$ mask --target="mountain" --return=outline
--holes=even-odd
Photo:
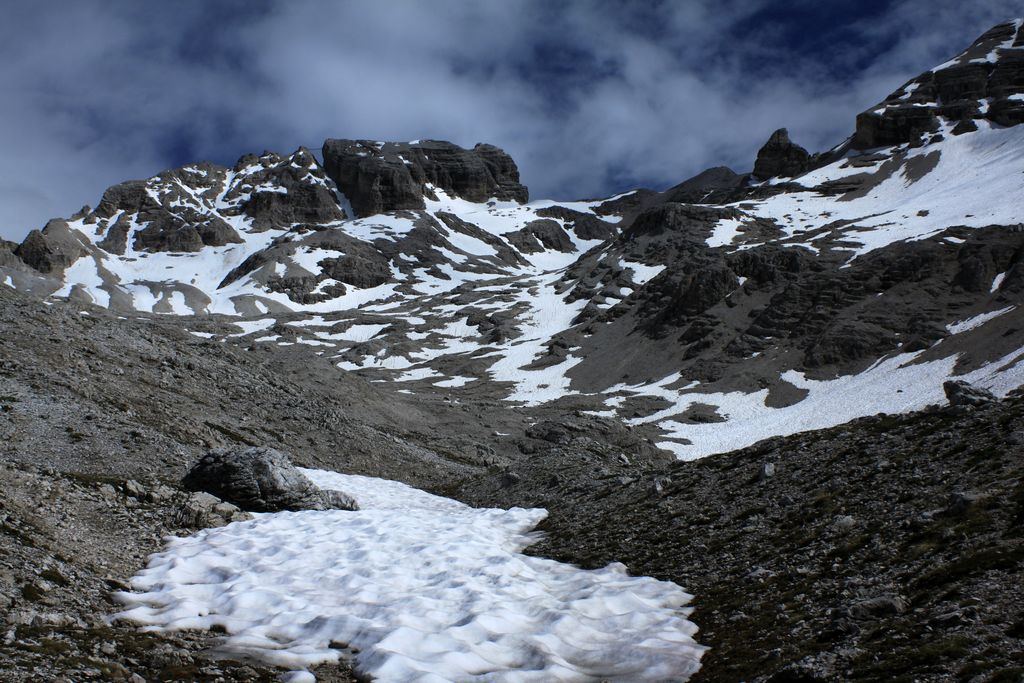
[[[397,479],[478,505],[546,507],[551,513],[539,551],[587,567],[622,561],[633,571],[693,588],[710,655],[696,680],[830,680],[895,673],[932,681],[986,657],[1011,675],[1023,617],[1013,586],[1019,581],[1020,420],[1024,375],[1024,104],[1024,19],[996,26],[954,58],[913,79],[855,119],[850,137],[830,150],[812,154],[778,129],[760,150],[749,174],[718,166],[663,191],[640,189],[612,197],[567,202],[530,199],[513,159],[492,145],[329,139],[320,150],[243,156],[232,168],[201,162],[109,188],[97,204],[0,247],[0,312],[7,328],[0,369],[7,450],[3,505],[33,518],[56,551],[25,541],[37,532],[9,523],[20,563],[41,573],[70,552],[60,524],[67,509],[89,510],[81,532],[89,563],[108,534],[128,553],[180,528],[164,518],[176,494],[129,493],[175,486],[188,463],[210,446],[270,444],[293,453],[301,465]],[[135,545],[94,513],[97,500],[148,540]],[[99,637],[126,644],[129,632],[97,628],[73,647],[91,649]],[[74,569],[90,587],[108,578],[92,563]],[[879,643],[884,626],[900,629],[901,643]],[[44,486],[58,502],[32,508]],[[170,670],[146,653],[147,672]],[[941,649],[928,638],[937,630],[950,636]],[[185,639],[174,646],[191,652],[203,644]],[[96,586],[84,602],[102,603]],[[935,658],[912,652],[935,645]]]
[[[994,27],[955,58],[910,81],[857,119],[852,137],[827,153],[810,155],[780,130],[762,147],[751,175],[713,168],[661,194],[642,190],[596,201],[530,201],[512,159],[493,145],[466,150],[445,142],[325,141],[321,164],[313,153],[246,155],[232,169],[200,163],[111,187],[95,208],[55,221],[0,254],[0,278],[21,290],[118,311],[182,315],[195,327],[211,314],[238,320],[239,338],[259,344],[308,344],[344,370],[426,391],[543,404],[658,425],[661,446],[686,459],[739,448],[769,436],[829,426],[875,412],[904,412],[942,401],[942,382],[954,375],[1004,394],[1024,384],[1020,337],[1024,216],[1014,200],[1024,188],[1024,85],[1019,21]]]

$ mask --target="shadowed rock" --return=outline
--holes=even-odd
[[[358,510],[358,505],[354,499],[339,491],[320,489],[294,467],[284,453],[268,447],[235,448],[210,450],[185,476],[184,483],[188,489],[212,494],[245,510],[259,512],[274,512],[286,510],[326,510],[333,509]]]
[[[366,216],[393,210],[425,208],[424,197],[433,194],[427,184],[469,201],[482,202],[492,198],[525,202],[529,199],[527,188],[520,183],[518,170],[513,160],[502,150],[491,145],[478,144],[471,151],[444,141],[425,141],[413,143],[381,143],[365,140],[328,139],[323,146],[324,167],[327,173],[349,200],[357,216]]]
[[[998,401],[996,397],[991,393],[985,389],[973,386],[966,382],[959,380],[951,380],[946,382],[942,385],[951,406],[981,406]]]
[[[70,228],[66,221],[55,219],[48,222],[42,231],[32,230],[25,239],[13,252],[27,265],[42,273],[61,273],[79,258],[88,254],[85,239]]]
[[[810,156],[806,149],[792,142],[789,137],[787,129],[782,128],[775,131],[758,153],[753,172],[754,176],[763,180],[775,177],[792,177],[807,171],[810,165]]]

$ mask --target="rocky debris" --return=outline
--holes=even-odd
[[[328,139],[323,146],[324,164],[327,172],[347,198],[358,216],[367,216],[388,211],[425,208],[424,197],[433,194],[428,185],[452,195],[476,202],[484,202],[491,198],[524,202],[528,200],[527,188],[520,184],[518,170],[514,162],[505,152],[491,145],[478,144],[471,151],[444,141],[424,141],[408,143],[381,143],[365,140]]]
[[[117,610],[116,591],[131,590],[126,580],[144,567],[148,555],[159,550],[168,534],[184,532],[174,521],[175,507],[185,494],[155,480],[105,480],[78,473],[64,474],[33,466],[0,464],[0,678],[9,683],[48,681],[116,681],[125,682],[201,680],[230,683],[279,681],[288,671],[216,654],[217,636],[195,630],[164,634],[142,632],[135,623],[106,621]],[[344,663],[317,668],[317,680],[351,683],[355,678]],[[152,503],[152,493],[171,490],[171,497]]]
[[[961,380],[950,380],[943,383],[943,388],[950,405],[955,406],[970,406],[975,407],[984,405],[995,402],[998,400],[992,393],[983,388],[974,386]]]
[[[883,616],[904,614],[908,608],[906,601],[895,595],[885,595],[860,601],[852,605],[848,611],[852,618],[860,620],[876,619]]]
[[[799,175],[809,169],[811,158],[807,150],[791,141],[787,129],[782,128],[775,131],[764,145],[759,150],[754,167],[753,176],[758,179],[765,180],[776,177],[793,177]]]
[[[202,492],[194,492],[187,497],[176,512],[174,520],[177,525],[184,528],[198,529],[224,526],[230,522],[243,521],[253,518],[250,514],[243,512],[235,505],[227,503],[208,493]]]
[[[460,484],[457,497],[476,506],[513,505],[548,508],[544,539],[530,552],[595,568],[621,560],[631,573],[676,581],[695,595],[693,621],[700,626],[700,642],[710,648],[694,681],[834,681],[911,680],[933,683],[950,680],[1015,680],[1021,673],[1019,656],[1024,650],[1024,598],[1018,589],[1024,558],[1024,449],[1007,443],[1024,414],[1024,399],[1009,399],[966,411],[941,407],[909,415],[864,418],[836,428],[769,440],[736,452],[695,461],[635,466],[626,478],[616,474],[615,465],[570,446],[540,454],[515,470],[521,479],[508,488],[498,471]],[[772,477],[761,478],[766,463],[779,463]]]
[[[1020,27],[1011,22],[996,26],[981,36],[965,51],[939,68],[925,73],[910,81],[879,104],[858,115],[853,146],[862,149],[908,143],[916,144],[922,134],[937,130],[940,119],[956,123],[954,134],[969,132],[977,127],[973,120],[986,119],[999,125],[1010,126],[1024,122],[1024,101],[1019,97],[1024,91],[1024,42]]]
[[[184,485],[192,491],[209,493],[244,510],[259,512],[274,512],[286,510],[326,510],[331,509],[358,510],[358,505],[354,499],[339,491],[322,490],[295,468],[286,454],[268,447],[212,449],[189,470],[183,481]],[[194,505],[202,509],[211,508],[223,517],[229,510],[216,510],[215,500],[202,499]]]

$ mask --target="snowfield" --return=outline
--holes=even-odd
[[[290,681],[315,680],[307,669],[315,664],[338,661],[344,648],[352,650],[358,670],[380,681],[410,682],[475,681],[684,681],[697,670],[704,649],[692,639],[698,628],[688,620],[690,596],[677,585],[645,577],[630,577],[620,563],[589,571],[520,553],[536,538],[530,531],[547,513],[539,509],[477,509],[391,481],[315,470],[302,471],[321,487],[344,490],[359,499],[361,511],[290,512],[256,515],[256,519],[169,540],[166,550],[151,557],[148,567],[132,580],[133,591],[115,596],[127,609],[113,617],[143,624],[149,630],[208,629],[218,625],[228,633],[221,649],[291,669]]]

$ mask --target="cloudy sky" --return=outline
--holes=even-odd
[[[958,52],[986,29],[1021,10],[1006,0],[678,0],[480,0],[297,1],[5,0],[0,19],[0,236],[15,240],[53,216],[68,215],[86,203],[94,205],[107,185],[202,159],[230,165],[246,151],[291,151],[301,145],[318,149],[324,138],[446,139],[468,146],[486,140],[512,153],[534,197],[572,198],[602,196],[641,185],[662,190],[714,164],[748,171],[759,146],[776,127],[788,127],[794,140],[815,151],[830,147],[851,132],[853,117],[910,78]]]

